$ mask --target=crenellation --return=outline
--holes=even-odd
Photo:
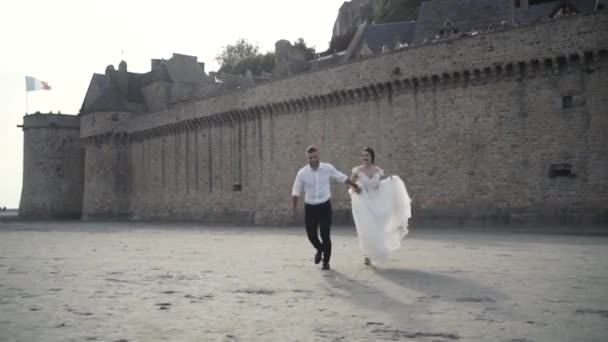
[[[352,94],[353,103],[358,103],[361,101],[362,95],[362,90],[359,88],[354,88],[356,89],[351,89],[349,90]]]
[[[393,82],[389,81],[385,83],[384,84],[384,88],[386,93],[388,97],[392,97],[393,93]]]
[[[316,97],[318,101],[317,102],[320,109],[326,108],[326,106],[327,100],[325,95],[321,95]]]
[[[515,66],[513,62],[507,62],[505,66],[505,72],[506,80],[509,81],[510,81],[517,77],[516,76]]]
[[[247,108],[245,109],[241,109],[239,112],[239,120],[240,122],[244,122],[248,120],[250,114],[250,110]]]
[[[378,97],[378,93],[375,84],[370,84],[365,87],[367,95],[365,99],[365,101],[373,101],[377,99]]]
[[[298,112],[304,112],[307,110],[306,105],[306,99],[304,98],[300,98],[296,100]]]
[[[343,95],[343,90],[336,90],[332,92],[332,96],[334,105],[339,106],[345,103]]]
[[[384,96],[384,84],[379,82],[374,84],[373,87],[375,91],[375,95],[374,100]]]
[[[582,63],[582,61],[581,54],[578,52],[574,53],[571,53],[568,58],[570,64],[577,65],[583,64]]]
[[[474,68],[470,74],[471,76],[471,81],[475,83],[476,84],[482,84],[478,81],[481,81],[481,72],[479,68]]]
[[[459,71],[453,71],[451,75],[451,87],[454,88],[460,87],[463,77],[463,74]]]
[[[469,70],[464,70],[462,73],[461,84],[458,85],[461,87],[468,87],[470,86],[472,81],[471,78],[471,71]]]
[[[550,58],[544,58],[542,63],[543,67],[542,67],[544,72],[542,76],[546,76],[553,72],[553,60]]]
[[[312,107],[312,101],[311,97],[303,97],[300,99],[302,108],[300,109],[304,112],[310,111]]]
[[[529,69],[534,76],[535,77],[540,76],[541,72],[541,64],[539,60],[540,59],[533,59],[530,61],[530,65]]]
[[[427,81],[428,80],[427,76],[423,75],[414,78],[412,82],[416,91],[422,91],[422,92],[426,91]]]
[[[291,109],[289,105],[289,102],[285,101],[278,103],[279,113],[278,111],[277,115],[284,115],[290,113]]]
[[[279,110],[277,103],[271,103],[266,106],[266,110],[264,114],[264,116],[267,116],[276,115]]]
[[[231,111],[227,116],[228,122],[230,126],[230,127],[234,127],[235,123],[239,121],[239,119],[240,109],[238,109]]]
[[[401,95],[404,89],[403,88],[403,84],[401,80],[400,79],[396,79],[392,81],[391,86],[391,91],[392,95]]]
[[[327,108],[335,107],[335,106],[339,105],[339,99],[336,91],[334,91],[332,92],[327,94]]]
[[[141,132],[141,142],[143,143],[147,142],[147,141],[149,138],[149,130],[147,129]]]
[[[297,109],[295,103],[296,99],[292,99],[285,102],[284,101],[285,114],[296,113],[297,111]]]
[[[484,77],[488,83],[492,82],[496,82],[497,80],[495,72],[495,69],[489,66],[485,66],[487,67],[484,67],[482,72],[483,72]]]

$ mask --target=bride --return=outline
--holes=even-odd
[[[361,159],[364,164],[353,168],[351,177],[352,181],[357,183],[362,190],[358,195],[350,188],[353,216],[355,223],[360,247],[365,253],[365,265],[371,265],[371,260],[381,262],[387,260],[390,252],[398,250],[402,239],[408,232],[408,221],[411,217],[411,200],[403,182],[398,176],[385,177],[382,169],[374,165],[375,153],[372,148],[367,147],[362,150]]]

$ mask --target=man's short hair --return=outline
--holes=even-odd
[[[316,146],[313,145],[309,146],[306,150],[306,152],[307,154],[312,153],[318,151],[318,148]]]

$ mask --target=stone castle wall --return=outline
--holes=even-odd
[[[388,172],[403,177],[414,200],[414,219],[446,219],[452,221],[599,223],[608,223],[608,137],[608,95],[607,42],[608,16],[600,14],[592,16],[575,16],[543,24],[423,46],[289,78],[216,97],[183,102],[168,109],[144,115],[131,116],[126,113],[92,113],[81,116],[81,135],[86,148],[84,217],[128,217],[132,219],[163,219],[284,224],[294,222],[290,215],[290,190],[296,172],[305,162],[303,149],[313,142],[321,148],[322,158],[347,173],[358,163],[359,149],[368,145],[376,148],[378,164]],[[348,196],[343,185],[333,185],[335,220],[350,221]]]
[[[83,190],[83,156],[84,152],[80,139],[80,124],[79,119],[76,115],[35,114],[25,116],[23,126],[24,144],[23,184],[19,210],[19,216],[33,218],[77,218],[81,216]]]

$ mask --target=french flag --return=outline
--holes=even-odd
[[[26,84],[26,91],[47,90],[51,90],[51,88],[46,81],[41,81],[33,77],[27,76],[25,76]]]

